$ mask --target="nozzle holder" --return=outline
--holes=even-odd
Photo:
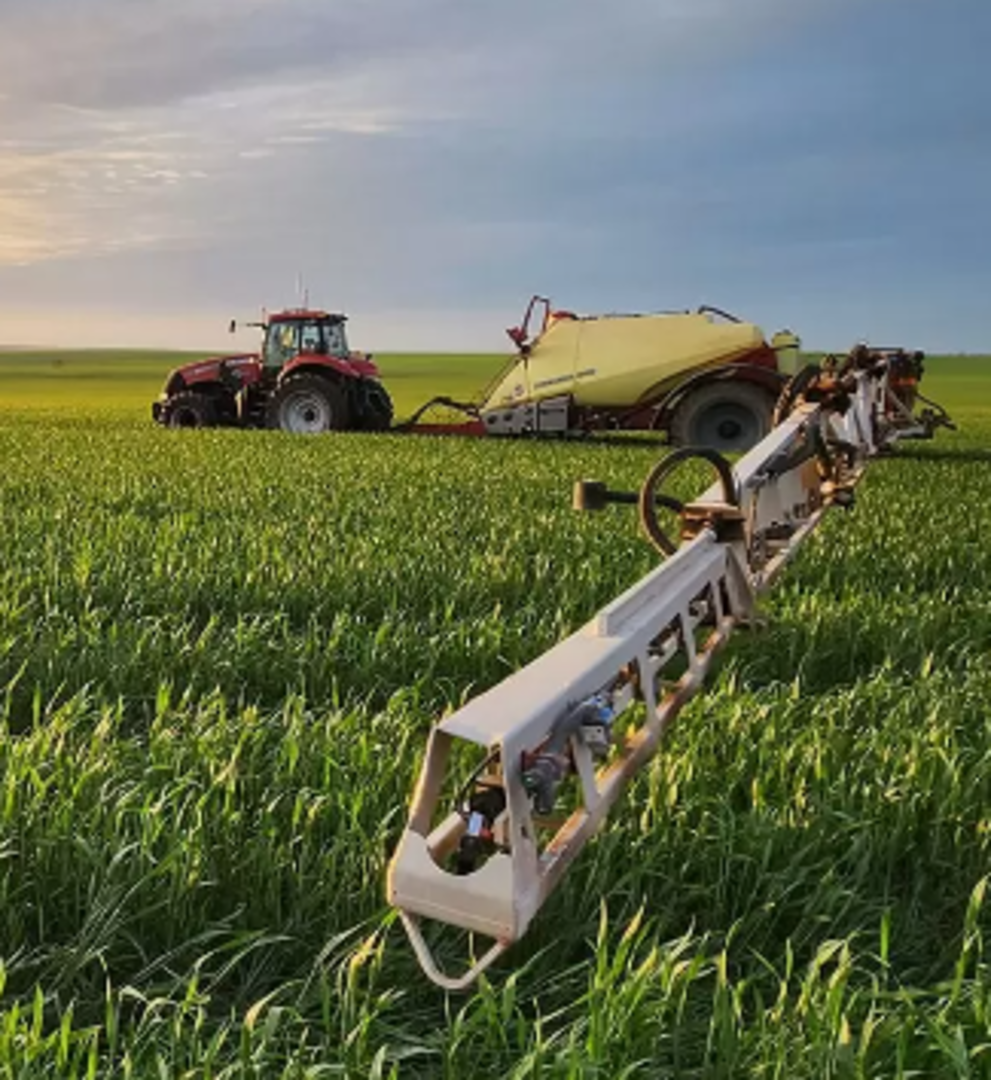
[[[593,480],[580,480],[575,483],[573,490],[573,509],[582,512],[596,512],[604,510],[608,504],[619,504],[636,505],[638,498],[637,494],[632,492],[620,492],[610,490],[605,482]]]

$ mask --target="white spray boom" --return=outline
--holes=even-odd
[[[937,425],[951,426],[945,413],[931,402],[916,416],[921,356],[857,346],[845,359],[803,369],[783,391],[773,431],[733,466],[714,451],[680,449],[659,461],[638,493],[615,493],[595,481],[576,485],[575,508],[596,511],[610,502],[637,503],[643,529],[667,560],[594,616],[586,626],[434,726],[407,825],[388,872],[388,899],[399,911],[423,971],[439,986],[464,990],[521,936],[632,777],[654,754],[664,733],[686,702],[701,688],[716,655],[735,628],[752,617],[758,596],[770,586],[829,506],[850,507],[865,464],[899,439],[929,437]],[[484,936],[492,943],[457,976],[443,973],[425,936],[422,920],[431,920]],[[696,500],[684,505],[663,490],[684,461],[703,459],[714,468],[718,480]],[[663,516],[676,517],[678,536],[665,532]]]

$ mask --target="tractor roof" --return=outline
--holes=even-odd
[[[319,321],[333,323],[341,323],[346,321],[347,316],[337,313],[329,313],[321,310],[301,309],[288,309],[282,311],[269,313],[267,319],[269,323],[276,323],[294,321]]]

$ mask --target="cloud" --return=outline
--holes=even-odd
[[[31,215],[51,222],[50,235],[30,248],[38,259],[80,253],[90,237],[94,253],[161,238],[177,241],[214,232],[218,210],[229,221],[234,203],[221,193],[244,163],[274,159],[287,147],[314,148],[310,170],[335,169],[328,157],[383,157],[349,141],[351,137],[423,136],[434,153],[451,155],[459,168],[471,169],[471,160],[458,162],[461,143],[499,141],[499,132],[510,132],[529,153],[541,140],[575,138],[608,125],[614,137],[656,127],[656,111],[677,126],[681,113],[654,102],[658,65],[677,66],[693,54],[740,50],[792,10],[785,0],[751,0],[745,12],[728,0],[621,0],[608,4],[547,0],[537,8],[521,0],[486,6],[457,0],[379,0],[374,4],[292,0],[34,0],[6,0],[0,58],[5,97],[1,102],[0,195],[21,200],[20,220]],[[12,238],[12,214],[0,220],[0,260],[22,260],[29,252]],[[409,142],[388,152],[419,170],[418,154]],[[424,176],[421,196],[428,202],[437,181]],[[193,188],[216,185],[213,200]],[[169,198],[169,187],[182,188],[184,198]],[[453,187],[450,173],[438,187]],[[506,160],[520,156],[509,146]],[[270,181],[262,169],[260,189]]]
[[[39,126],[33,134],[6,139],[0,151],[0,263],[23,263],[46,259],[110,254],[135,246],[152,246],[182,236],[180,190],[204,180],[206,176],[188,138],[181,134],[130,123],[105,122],[96,117],[51,108],[34,114]]]
[[[470,3],[463,0],[376,0],[372,3],[313,0],[86,0],[6,0],[0,62],[6,95],[22,103],[59,103],[105,111],[169,104],[222,91],[278,84],[364,80],[366,91],[374,83],[418,97],[459,88],[465,95],[458,104],[472,104],[474,83],[513,96],[515,90],[546,81],[547,73],[569,73],[571,78],[606,83],[639,67],[652,69],[725,50],[735,52],[794,21],[799,7],[807,15],[827,6],[824,0],[808,0],[801,6],[782,0],[675,0],[543,0],[539,6],[524,0],[504,0],[499,4]]]
[[[986,95],[963,92],[965,70],[984,71],[971,34],[921,0],[523,0],[85,0],[0,0],[0,290],[17,304],[54,288],[107,311],[119,304],[152,311],[281,302],[302,270],[316,293],[352,311],[426,311],[438,327],[456,311],[513,310],[530,290],[550,289],[578,308],[683,306],[707,298],[737,306],[806,289],[819,296],[863,289],[870,276],[906,274],[906,249],[942,252],[953,237],[958,259],[976,259],[974,216],[989,178],[980,136],[989,121]]]
[[[279,184],[274,162],[327,178],[303,191],[289,178],[285,197],[308,204],[319,193],[359,200],[378,185],[362,179],[367,167],[391,170],[401,158],[412,209],[430,207],[434,191],[451,189],[454,172],[436,182],[423,151],[451,158],[457,170],[474,171],[458,147],[480,131],[520,130],[525,148],[569,124],[578,129],[607,109],[621,59],[624,76],[654,63],[660,45],[673,60],[676,40],[689,40],[716,14],[718,34],[726,36],[730,8],[713,0],[672,0],[658,5],[635,0],[581,9],[553,0],[535,11],[520,0],[485,7],[452,0],[381,0],[375,5],[296,0],[93,0],[83,6],[71,0],[7,0],[0,58],[5,93],[0,102],[0,264],[107,255],[143,245],[184,244],[200,248],[227,229],[258,231],[254,206]],[[353,137],[378,138],[418,132],[425,143],[377,150],[354,145]],[[772,0],[756,0],[746,22],[779,8]],[[547,89],[549,78],[571,89],[563,96]],[[473,187],[485,202],[487,185],[481,176]],[[307,163],[295,152],[313,151]],[[244,163],[256,171],[253,186]]]

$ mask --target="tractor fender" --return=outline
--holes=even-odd
[[[684,399],[699,387],[717,382],[732,381],[742,381],[757,385],[764,389],[775,400],[788,379],[776,369],[762,365],[735,362],[712,368],[708,368],[695,373],[680,382],[663,396],[657,404],[652,427],[657,430],[666,428],[672,415]]]
[[[378,368],[372,361],[362,356],[348,358],[312,353],[307,353],[298,356],[283,367],[279,376],[280,383],[290,376],[304,373],[318,375],[326,378],[352,380],[350,379],[378,378]]]

